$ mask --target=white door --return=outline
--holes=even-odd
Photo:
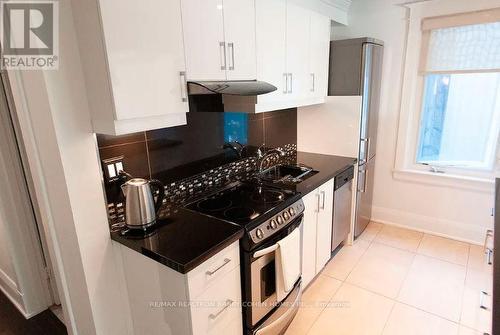
[[[127,0],[100,0],[100,7],[116,115],[116,120],[122,120],[162,115],[169,113],[180,113],[189,111],[186,96],[185,78],[181,77],[181,72],[185,72],[185,64],[180,0],[165,1],[145,0],[138,6],[137,1]]]
[[[317,217],[317,230],[316,253],[316,272],[320,272],[330,259],[331,255],[332,237],[333,211],[334,180],[333,179],[319,187],[319,209]]]
[[[310,25],[310,11],[294,4],[289,1],[287,4],[287,40],[286,44],[287,50],[286,57],[287,71],[290,75],[288,79],[289,91],[287,99],[300,99],[308,96],[309,88],[310,90],[309,51]]]
[[[184,35],[184,39],[186,54],[186,60],[187,78],[191,80],[226,80],[226,59],[227,49],[224,39],[223,0],[181,0],[182,8],[182,24]],[[159,3],[169,2],[171,1],[162,1]],[[164,16],[163,21],[167,22]]]
[[[303,228],[302,262],[302,277],[303,287],[306,287],[316,275],[316,237],[317,233],[316,230],[318,209],[319,207],[319,192],[316,190],[303,197],[303,201],[305,206]]]
[[[267,82],[277,87],[276,91],[264,95],[258,96],[258,104],[278,101],[283,99],[286,95],[286,77],[286,1],[282,0],[256,0],[256,44],[257,66],[257,79]]]
[[[257,75],[256,70],[255,37],[256,33],[255,16],[255,0],[223,0],[224,11],[224,28],[226,47],[226,58],[227,66],[226,75],[228,80],[255,80]]]
[[[330,42],[330,30],[331,24],[330,18],[311,11],[310,38],[310,76],[309,89],[311,97],[326,97],[328,89],[329,54]]]

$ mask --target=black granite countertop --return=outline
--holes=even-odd
[[[118,231],[111,234],[112,239],[134,250],[181,273],[186,273],[193,269],[243,236],[244,229],[237,225],[172,205],[171,209],[164,219],[159,219],[157,224],[148,237],[133,238],[123,236]],[[296,157],[288,164],[298,164],[310,167],[318,172],[296,185],[273,184],[277,186],[295,190],[303,195],[307,194],[355,164],[355,158],[301,152],[297,152]]]
[[[196,267],[243,236],[243,230],[240,226],[206,216],[186,209],[174,207],[165,219],[158,220],[157,225],[148,237],[137,238],[125,237],[118,232],[111,234],[112,239],[134,250],[183,274],[188,272]]]
[[[304,196],[352,166],[357,162],[357,158],[311,153],[298,151],[296,159],[293,163],[306,166],[312,168],[318,172],[298,184],[290,186],[288,185],[278,185],[280,186],[295,190]]]

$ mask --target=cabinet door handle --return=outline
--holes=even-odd
[[[311,73],[312,84],[311,91],[312,92],[316,91],[315,90],[315,73]]]
[[[227,299],[225,305],[221,310],[214,314],[210,314],[209,317],[212,320],[214,320],[218,318],[227,308],[233,304],[233,301],[229,299]]]
[[[181,71],[179,72],[181,84],[181,101],[183,102],[187,102],[188,98],[187,93],[187,88],[186,73],[185,71]]]
[[[486,253],[486,261],[487,265],[491,265],[493,264],[492,259],[493,254],[493,250],[489,249],[491,248],[486,248],[485,255]]]
[[[367,192],[366,191],[366,186],[367,172],[366,167],[363,167],[363,170],[361,170],[359,176],[363,175],[362,181],[363,181],[361,189],[360,186],[360,180],[361,178],[358,179],[358,192],[363,193]]]
[[[316,212],[320,212],[320,207],[321,209],[320,202],[321,198],[320,194],[316,194],[317,200],[317,208]]]
[[[486,254],[487,250],[492,250],[489,247],[489,240],[491,237],[492,239],[494,234],[493,230],[489,229],[486,232],[483,248]]]
[[[231,259],[227,258],[225,258],[224,261],[224,263],[215,269],[210,271],[208,271],[207,270],[206,275],[211,276],[213,275],[221,269],[230,262],[231,262]]]
[[[221,70],[226,70],[226,49],[225,42],[219,42],[220,51],[221,65]]]
[[[480,295],[479,307],[484,310],[489,310],[489,309],[486,305],[485,307],[484,301],[484,297],[486,297],[490,295],[486,292],[481,290]]]
[[[325,191],[322,191],[320,192],[322,196],[322,202],[321,209],[324,210],[325,208],[325,200],[326,196]]]
[[[233,70],[235,69],[234,56],[234,43],[232,42],[230,43],[228,43],[228,49],[230,49],[231,57],[231,61],[229,63],[229,70]]]
[[[287,73],[283,73],[284,81],[284,85],[285,83],[284,87],[283,94],[287,94],[288,92],[288,75]]]
[[[289,73],[288,75],[290,79],[289,80],[290,87],[288,91],[288,93],[293,93],[293,73]]]

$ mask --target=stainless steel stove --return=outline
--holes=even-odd
[[[239,225],[245,228],[245,236],[240,240],[242,265],[242,291],[245,334],[260,335],[282,334],[296,315],[301,295],[301,277],[297,280],[294,287],[284,299],[278,301],[275,257],[279,242],[298,228],[302,233],[302,227],[304,207],[300,194],[292,191],[263,185],[258,183],[247,183],[237,182],[220,191],[188,204],[186,208]]]

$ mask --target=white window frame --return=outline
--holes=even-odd
[[[499,169],[500,155],[500,145],[497,145],[497,154],[495,159],[493,171],[447,167],[438,167],[433,172],[429,166],[416,163],[425,80],[425,76],[420,72],[422,55],[427,53],[423,47],[426,43],[425,37],[422,31],[422,20],[433,17],[448,16],[494,9],[498,9],[498,2],[490,0],[437,0],[408,5],[409,11],[402,93],[395,163],[393,173],[394,178],[402,180],[440,186],[470,189],[479,191],[490,192],[493,185],[495,175],[500,173]]]

